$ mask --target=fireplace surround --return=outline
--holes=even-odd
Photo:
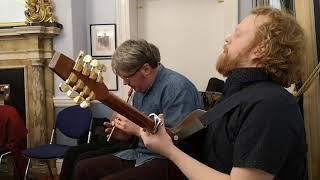
[[[27,146],[32,147],[49,142],[52,129],[54,125],[54,118],[55,114],[53,102],[53,73],[49,70],[47,66],[52,57],[54,52],[53,47],[53,38],[60,33],[61,29],[57,27],[33,26],[19,26],[21,27],[0,28],[0,71],[9,70],[20,69],[23,73],[22,79],[18,80],[23,82],[24,86],[24,99],[25,106],[24,108],[25,114],[23,116],[27,130],[28,128]],[[2,78],[13,78],[11,74],[6,74],[5,77],[1,77],[1,81],[8,81]],[[11,97],[16,95],[11,93]]]

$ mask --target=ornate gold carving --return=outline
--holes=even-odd
[[[26,8],[25,13],[24,11],[27,21],[27,23],[40,23],[44,22],[51,23],[57,22],[56,21],[53,15],[53,8],[51,4],[51,0],[26,0]]]

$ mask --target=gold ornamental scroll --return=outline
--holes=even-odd
[[[55,23],[56,21],[56,20],[53,15],[53,8],[51,4],[51,0],[26,0],[26,9],[24,13],[25,13],[27,23]]]

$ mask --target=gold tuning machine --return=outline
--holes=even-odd
[[[95,100],[96,97],[94,92],[92,90],[89,95],[86,99],[86,100],[81,103],[80,106],[82,108],[86,108],[90,106],[91,102],[91,101]]]
[[[101,83],[103,83],[103,79],[102,72],[106,72],[106,66],[103,64],[99,64],[97,68],[98,70],[98,75],[96,79],[96,82]]]
[[[90,64],[91,66],[91,71],[89,77],[91,79],[96,80],[97,76],[98,76],[96,72],[95,71],[97,68],[99,64],[98,61],[99,60],[93,59]]]
[[[75,59],[75,64],[73,68],[75,71],[80,72],[81,72],[82,68],[82,61],[84,57],[84,53],[85,55],[84,51],[80,51],[78,56],[76,60]]]
[[[61,92],[66,92],[70,90],[71,88],[70,84],[71,85],[72,85],[77,81],[77,77],[72,71],[69,76],[65,82],[60,83],[59,88]]]
[[[73,99],[77,104],[79,104],[85,100],[84,97],[88,97],[90,93],[90,89],[86,86],[82,89],[84,90],[80,92],[80,94]]]
[[[92,57],[89,55],[85,55],[87,56],[84,56],[83,60],[84,62],[82,72],[83,75],[88,76],[90,73],[90,68],[88,67],[91,61],[92,61]]]
[[[71,89],[67,92],[67,96],[71,98],[73,98],[79,95],[79,94],[78,92],[82,90],[84,88],[84,84],[82,80],[79,79],[76,83],[76,85]]]

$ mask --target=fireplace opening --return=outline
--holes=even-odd
[[[8,94],[4,102],[6,104],[15,107],[21,117],[24,121],[24,125],[26,126],[26,112],[25,99],[24,72],[24,68],[8,68],[4,69],[0,69],[0,84],[10,87],[4,92],[8,93]]]

